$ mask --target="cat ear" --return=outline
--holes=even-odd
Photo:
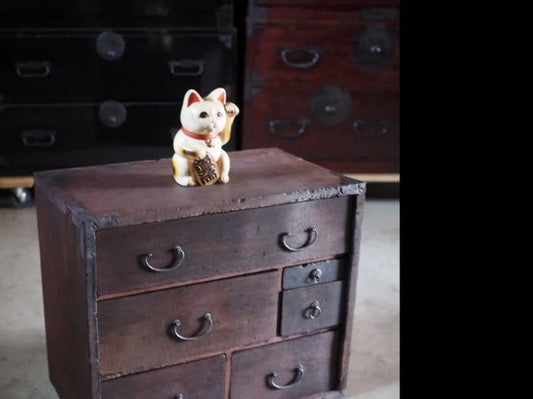
[[[227,103],[226,102],[226,92],[224,88],[216,88],[206,97],[213,101],[219,101],[223,104]]]
[[[196,102],[202,102],[203,100],[199,94],[199,93],[192,89],[189,89],[186,93],[184,99],[184,104],[187,104],[187,107],[191,105]]]

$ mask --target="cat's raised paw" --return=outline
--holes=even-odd
[[[224,105],[224,107],[226,112],[228,116],[237,116],[240,111],[238,107],[233,103],[229,102]]]

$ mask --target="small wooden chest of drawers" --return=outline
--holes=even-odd
[[[37,211],[50,379],[62,399],[129,399],[144,398],[179,399],[256,399],[341,398],[346,388],[365,187],[363,182],[350,179],[275,148],[231,152],[232,167],[229,184],[189,188],[173,183],[169,159],[112,164],[35,173]]]

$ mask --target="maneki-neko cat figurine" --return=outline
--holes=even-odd
[[[182,186],[210,185],[216,183],[225,183],[229,182],[230,160],[228,155],[221,147],[230,140],[232,124],[240,109],[234,104],[226,101],[226,92],[224,88],[217,88],[203,99],[196,90],[191,89],[186,92],[180,114],[181,129],[176,133],[173,142],[174,155],[172,158],[173,176],[176,182]]]

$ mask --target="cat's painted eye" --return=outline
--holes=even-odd
[[[223,113],[219,111],[217,114],[217,117],[222,117],[223,115]]]
[[[199,116],[200,118],[204,118],[208,117],[208,113],[204,111],[200,113]]]

